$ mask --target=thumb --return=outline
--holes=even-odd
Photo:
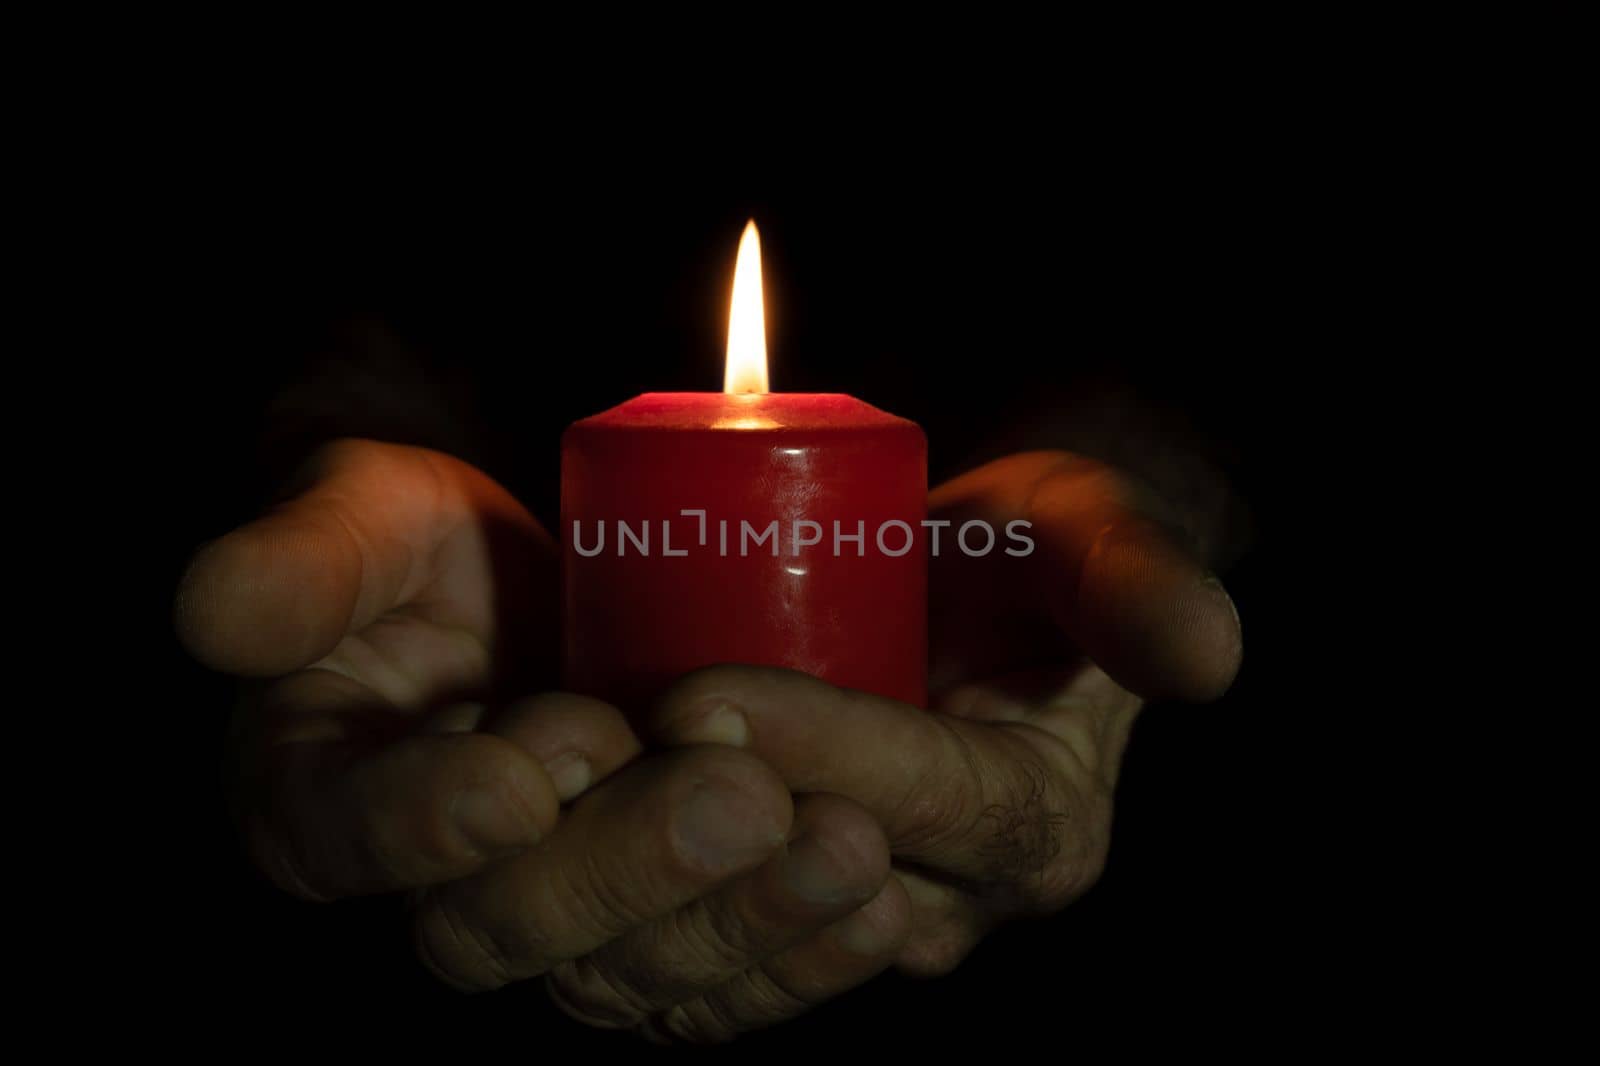
[[[1097,464],[1079,462],[1060,465],[1036,485],[1028,509],[1042,548],[1034,559],[1037,590],[1072,641],[1123,687],[1148,698],[1203,702],[1219,698],[1232,683],[1240,664],[1242,649],[1239,616],[1225,588],[1163,523],[1149,517],[1133,503],[1140,491],[1114,472]]]
[[[340,441],[321,450],[312,462],[311,488],[268,514],[202,547],[189,564],[175,596],[174,621],[179,641],[201,663],[218,671],[247,676],[275,676],[309,665],[331,652],[343,637],[414,595],[426,577],[426,565],[446,523],[447,481],[432,453],[419,449],[367,441]]]
[[[1052,621],[1056,628],[1121,686],[1146,698],[1202,702],[1217,698],[1229,687],[1241,662],[1242,644],[1238,615],[1225,589],[1157,517],[1161,511],[1144,489],[1108,466],[1066,452],[1035,452],[1000,459],[941,486],[930,497],[930,511],[957,524],[978,517],[997,527],[1025,518],[1036,548],[1017,561],[997,552],[979,562],[957,556],[935,574],[965,597],[940,613],[954,637],[935,627],[935,651],[951,655],[941,644],[957,646],[970,657],[975,640],[999,641],[1002,650],[985,653],[993,660],[1014,653],[1009,629],[994,625],[988,633],[973,625],[970,617],[1000,617],[1013,608]]]

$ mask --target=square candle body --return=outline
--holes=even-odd
[[[568,427],[562,444],[563,685],[639,714],[676,676],[718,662],[786,667],[920,706],[926,703],[927,650],[926,443],[921,427],[843,394],[649,393]]]

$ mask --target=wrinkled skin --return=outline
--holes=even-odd
[[[474,991],[541,976],[564,1010],[589,1025],[635,1028],[650,1038],[717,1041],[794,1016],[892,966],[925,976],[950,971],[999,921],[1060,910],[1093,884],[1106,858],[1114,784],[1129,731],[1144,698],[1210,701],[1228,688],[1242,654],[1237,617],[1222,586],[1185,552],[1134,487],[1110,469],[1061,452],[1023,453],[992,463],[932,492],[933,517],[1031,522],[1037,550],[1026,559],[941,553],[931,572],[931,712],[784,671],[729,664],[683,677],[643,721],[587,697],[547,691],[497,704],[548,679],[548,664],[526,649],[554,649],[556,546],[522,507],[481,472],[438,452],[366,441],[341,441],[319,454],[290,501],[199,551],[176,595],[179,637],[202,664],[257,681],[235,724],[232,763],[239,820],[256,862],[283,889],[310,900],[410,890],[419,956],[444,982]]]

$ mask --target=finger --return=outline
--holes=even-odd
[[[276,676],[310,664],[328,654],[347,632],[366,626],[384,612],[414,599],[435,582],[470,580],[489,565],[486,543],[491,536],[526,540],[532,553],[547,540],[526,511],[488,478],[457,460],[423,449],[366,441],[341,441],[325,449],[315,458],[310,488],[267,515],[203,547],[194,558],[181,581],[173,610],[179,639],[197,659],[216,670],[248,676]],[[484,642],[492,637],[495,621],[485,608],[450,621]]]
[[[978,883],[1044,878],[1068,843],[1091,824],[1087,805],[1095,783],[1085,780],[1084,756],[1050,734],[1028,725],[979,723],[927,711],[863,692],[840,689],[801,673],[759,667],[719,666],[688,675],[667,692],[650,727],[666,745],[718,743],[746,749],[774,768],[794,792],[835,792],[862,804],[882,824],[894,855]]]
[[[700,1043],[717,1043],[797,1016],[860,985],[891,965],[910,931],[910,905],[898,877],[891,877],[873,901],[801,944],[776,955],[694,1000],[672,1007],[648,1023],[645,1034]]]
[[[879,893],[889,875],[889,852],[881,830],[865,810],[839,796],[811,795],[797,801],[789,845],[759,870],[662,918],[630,932],[585,957],[556,966],[546,978],[551,995],[565,1011],[587,1024],[610,1028],[635,1026],[653,1013],[704,993],[865,905]]]
[[[1021,557],[995,552],[978,561],[953,552],[935,561],[947,578],[934,585],[982,595],[999,587],[1015,603],[1053,618],[1073,643],[1123,686],[1146,697],[1206,701],[1226,691],[1238,669],[1242,646],[1237,612],[1219,581],[1185,549],[1168,525],[1159,520],[1149,496],[1122,475],[1098,463],[1062,453],[1029,453],[998,461],[941,486],[930,497],[930,513],[958,524],[980,518],[998,528],[1023,520],[1035,550]],[[960,598],[938,610],[952,626],[935,626],[936,641],[974,623]]]
[[[1005,912],[1004,903],[975,895],[949,883],[906,868],[899,868],[894,875],[905,889],[910,903],[909,932],[895,960],[896,970],[908,976],[922,978],[943,976],[953,972]]]
[[[561,802],[569,802],[635,758],[641,751],[640,743],[620,710],[594,698],[568,693],[544,693],[517,702],[491,719],[484,731],[511,740],[535,757],[549,774]]]
[[[790,794],[770,768],[748,755],[712,746],[667,753],[635,763],[579,800],[541,847],[472,878],[445,885],[427,894],[417,914],[418,948],[425,964],[449,984],[466,989],[483,989],[542,974],[558,963],[583,956],[632,929],[674,911],[735,876],[757,868],[783,846],[793,815]]]
[[[321,900],[442,883],[473,873],[495,860],[537,843],[554,825],[560,804],[548,774],[530,754],[504,738],[477,733],[416,736],[374,747],[360,742],[311,740],[282,744],[256,754],[257,771],[244,784],[245,833],[254,859],[278,885],[304,898]]]

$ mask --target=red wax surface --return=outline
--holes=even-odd
[[[787,667],[920,706],[926,705],[926,529],[926,442],[920,427],[843,394],[791,394],[650,393],[569,426],[562,443],[561,536],[563,546],[564,686],[639,713],[675,678],[699,666],[735,662]],[[820,543],[794,547],[798,519],[820,525]],[[648,555],[618,533],[618,519],[638,538],[648,523]],[[754,541],[776,519],[779,549]],[[863,543],[841,540],[835,556],[835,520],[845,536],[864,532]],[[890,519],[909,525],[912,547],[904,554],[906,530],[893,526],[879,528]],[[698,516],[680,514],[685,508],[706,510],[704,545]],[[799,526],[801,541],[817,536],[816,527]],[[721,522],[727,522],[726,554],[721,545]],[[662,522],[670,522],[669,543],[663,544]]]

